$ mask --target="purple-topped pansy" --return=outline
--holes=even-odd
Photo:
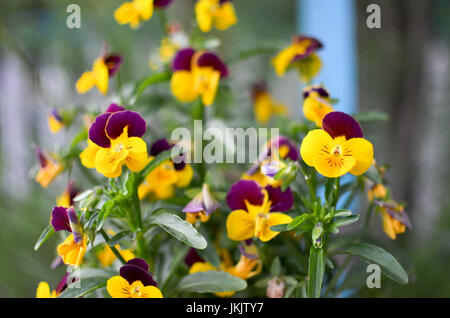
[[[363,133],[360,124],[352,117],[346,113],[340,112],[334,111],[336,112],[331,112],[326,115],[325,116],[322,121],[322,129],[324,130],[333,138],[344,136],[348,140],[352,138],[363,138]]]
[[[267,191],[268,198],[271,203],[270,212],[275,212],[273,211],[281,212],[289,210],[293,204],[293,196],[289,188],[283,192],[280,188],[276,188],[269,186],[262,188],[256,181],[250,180],[240,180],[231,187],[226,199],[228,206],[233,210],[247,210],[246,201],[252,205],[262,205],[264,200],[264,191]]]
[[[104,62],[108,70],[108,74],[110,78],[111,77],[115,75],[118,71],[120,68],[122,63],[123,63],[123,57],[117,54],[110,54],[104,57]]]
[[[411,229],[412,227],[410,220],[407,214],[403,209],[403,206],[391,202],[387,202],[376,200],[375,199],[374,203],[385,210],[386,211],[388,215],[397,220],[402,224]]]
[[[75,243],[80,243],[83,239],[82,229],[77,216],[74,208],[72,206],[68,208],[60,207],[54,207],[51,214],[51,224],[55,231],[59,231],[64,230],[71,232],[73,235]]]
[[[309,86],[304,89],[302,94],[304,99],[306,99],[312,92],[316,92],[320,97],[326,98],[330,97],[330,95],[328,91],[323,87],[318,85],[311,85],[313,86]]]
[[[157,8],[161,9],[166,7],[170,5],[173,1],[174,0],[154,0],[153,4],[155,8]]]
[[[111,139],[116,139],[121,135],[126,127],[128,128],[128,137],[142,137],[146,131],[146,123],[139,113],[133,111],[123,110],[124,111],[107,112],[99,115],[89,129],[89,139],[100,147],[107,148],[111,147]]]
[[[172,149],[176,144],[175,143],[171,143],[166,139],[163,138],[158,140],[153,143],[150,149],[150,155],[152,156],[156,156],[161,153],[168,150]],[[172,160],[174,165],[175,170],[180,171],[184,169],[186,165],[186,162],[184,154],[172,159],[178,159],[176,160]]]
[[[196,52],[193,48],[186,48],[178,51],[175,56],[172,63],[172,69],[174,72],[183,70],[186,71],[191,71],[193,65],[200,67],[211,67],[215,70],[219,71],[222,78],[228,76],[229,72],[227,67],[217,55],[211,52],[205,51],[200,51]]]
[[[302,54],[297,54],[292,60],[292,62],[302,59],[307,57],[317,50],[322,48],[323,44],[317,39],[312,37],[301,35],[296,35],[293,40],[293,44],[296,45],[300,45],[305,47],[305,52]]]
[[[135,258],[130,260],[124,265],[119,269],[120,276],[127,280],[129,284],[131,284],[136,281],[140,281],[145,286],[153,286],[158,287],[156,282],[148,271],[149,267],[145,260],[139,258]]]
[[[208,216],[219,208],[220,206],[219,202],[216,200],[210,191],[208,185],[204,184],[201,191],[183,208],[182,212],[187,213],[203,213]]]
[[[112,113],[120,111],[124,111],[125,109],[125,108],[115,103],[111,103],[108,107],[106,111],[106,113]]]

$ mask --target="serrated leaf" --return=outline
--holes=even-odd
[[[41,234],[35,244],[34,249],[36,251],[41,247],[43,243],[49,239],[55,232],[53,227],[50,223],[41,233]]]
[[[154,224],[158,225],[171,235],[185,244],[198,249],[205,249],[207,246],[207,241],[190,223],[183,220],[178,216],[174,214],[176,211],[163,208],[154,212],[154,214],[150,216],[148,220],[150,224]]]
[[[228,273],[220,271],[208,271],[204,272],[199,272],[185,276],[178,284],[178,290],[185,291],[201,293],[205,293],[209,292],[213,293],[217,292],[238,291],[245,289],[247,287],[247,283],[243,280]]]
[[[398,261],[389,253],[380,247],[376,246],[366,243],[357,243],[359,244],[354,244],[347,248],[342,251],[342,253],[350,254],[361,258],[370,264],[371,263],[375,263],[379,265],[383,273],[388,277],[400,284],[407,284],[409,280],[408,275],[404,269]]]

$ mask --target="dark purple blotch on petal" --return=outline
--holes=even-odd
[[[309,96],[311,92],[317,92],[321,97],[328,98],[329,96],[329,92],[324,88],[320,86],[311,86],[313,87],[309,87],[309,89],[305,89],[303,92],[303,97],[304,99],[308,97]]]
[[[67,208],[59,206],[55,206],[52,210],[51,215],[51,224],[53,227],[55,231],[59,231],[64,230],[71,232],[72,232],[67,211]]]
[[[190,71],[191,69],[191,64],[192,58],[195,54],[195,50],[191,48],[186,48],[178,51],[175,56],[172,63],[172,70],[174,71],[178,71],[183,70]]]
[[[164,8],[170,5],[173,1],[174,0],[154,0],[154,3],[153,3],[156,8]]]
[[[46,155],[42,149],[36,146],[35,149],[35,153],[38,160],[39,164],[41,168],[45,168],[46,167],[48,163],[48,159],[47,159]]]
[[[203,52],[198,57],[196,62],[199,67],[205,67],[209,66],[218,71],[221,73],[221,77],[223,78],[228,76],[229,72],[227,67],[216,54],[209,52]]]
[[[205,262],[202,258],[194,248],[190,248],[190,249],[184,260],[185,264],[190,267],[191,266],[195,263],[198,262]]]
[[[62,122],[63,120],[63,119],[58,110],[54,109],[52,109],[51,114],[57,121]]]
[[[226,200],[228,205],[232,210],[236,210],[240,209],[247,210],[245,200],[247,200],[250,204],[255,205],[261,205],[264,199],[264,195],[261,188],[258,183],[252,180],[241,180],[231,186],[230,190],[227,195]]]
[[[293,42],[297,42],[297,43],[310,40],[310,42],[308,46],[303,54],[299,54],[294,57],[291,62],[294,62],[305,58],[309,56],[314,52],[319,49],[323,48],[323,44],[317,39],[311,37],[300,35],[296,36],[295,35]]]
[[[105,148],[109,148],[111,145],[110,140],[106,134],[105,128],[108,120],[112,113],[105,113],[96,117],[95,121],[92,124],[89,130],[89,139],[96,144],[101,147]]]
[[[108,69],[109,78],[115,75],[120,68],[121,65],[123,61],[123,57],[117,54],[111,54],[107,56],[104,61]]]
[[[129,284],[131,284],[136,281],[141,281],[144,286],[157,286],[157,283],[153,280],[152,276],[148,272],[148,264],[144,260],[135,258],[129,261],[119,269],[120,276],[121,276],[127,280]],[[145,264],[147,266],[144,266],[144,262]]]
[[[107,109],[106,112],[112,113],[120,111],[124,111],[125,109],[125,108],[117,104],[113,103],[111,103]]]
[[[159,139],[153,143],[150,149],[150,155],[152,156],[156,156],[161,153],[172,148],[172,146],[167,139]]]
[[[145,134],[146,130],[146,123],[144,119],[137,112],[131,111],[126,110],[113,113],[111,115],[108,119],[105,130],[107,135],[110,139],[115,139],[119,137],[123,132],[125,127],[128,127],[128,137],[141,137]]]
[[[70,275],[70,273],[66,273],[62,278],[55,289],[55,291],[58,295],[59,294],[65,290],[68,286],[68,282],[67,281]],[[71,284],[74,282],[70,282]]]
[[[281,212],[289,210],[293,205],[294,199],[291,191],[290,188],[286,189],[283,193],[280,186],[275,188],[271,186],[268,186],[264,189],[266,189],[268,193],[269,199],[271,202],[271,206],[270,211],[273,212]]]
[[[348,114],[341,112],[330,112],[323,118],[322,123],[322,128],[333,138],[341,136],[345,136],[346,140],[353,138],[362,138],[363,136],[362,130],[360,124]]]

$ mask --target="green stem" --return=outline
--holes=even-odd
[[[309,176],[300,164],[300,166],[299,164],[300,170],[303,175],[309,189],[311,201],[313,202],[316,201],[316,194],[313,182],[312,176]]]
[[[126,261],[119,252],[114,246],[109,246],[109,247],[113,252],[118,259],[124,264],[126,263]],[[101,228],[100,233],[104,239],[107,244],[108,244],[110,238],[109,237],[103,228],[102,230]]]
[[[197,120],[202,120],[202,125],[203,129],[205,129],[207,124],[207,117],[205,111],[205,107],[202,102],[200,97],[195,106],[195,110],[193,114],[193,117],[194,121]],[[204,144],[203,136],[201,136],[201,161],[198,165],[199,169],[199,174],[201,183],[202,185],[205,181],[206,173],[206,168],[204,162],[203,154]]]
[[[340,184],[340,177],[336,177],[334,181],[334,188],[333,203],[332,205],[335,209],[336,207],[339,196]]]
[[[324,297],[325,297],[333,290],[339,280],[339,279],[344,272],[346,268],[350,262],[352,257],[351,255],[347,255],[339,269],[330,282],[327,287],[326,292],[325,290]]]

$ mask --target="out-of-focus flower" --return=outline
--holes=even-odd
[[[160,165],[149,174],[141,185],[139,186],[138,191],[139,198],[142,199],[148,196],[152,199],[162,200],[170,198],[174,196],[176,187],[180,188],[188,185],[192,179],[193,175],[193,170],[190,164],[188,164],[182,159],[177,163],[170,159]],[[176,145],[174,144],[170,144],[168,140],[164,139],[160,139],[153,143],[151,147],[149,161],[153,160],[159,153],[170,149]]]
[[[284,136],[279,136],[271,139],[266,145],[262,151],[257,161],[241,178],[245,180],[255,180],[260,186],[265,187],[269,185],[274,187],[278,187],[282,184],[280,180],[276,180],[272,177],[285,165],[279,159],[294,161],[298,161],[299,157],[297,147],[293,141]],[[272,169],[272,173],[268,172]],[[274,170],[273,168],[279,168]]]
[[[198,218],[203,222],[208,221],[212,213],[217,210],[220,206],[219,202],[215,199],[210,190],[207,184],[203,184],[201,192],[194,197],[183,209],[182,212],[186,213],[186,220],[192,224],[194,224]]]
[[[106,245],[97,255],[98,259],[102,266],[107,267],[114,263],[117,257],[108,245]],[[131,249],[124,250],[120,250],[120,245],[118,243],[115,247],[123,258],[124,258],[126,262],[132,259],[136,257],[135,256]]]
[[[291,44],[280,52],[277,56],[272,59],[272,63],[278,76],[282,77],[288,68],[294,68],[299,72],[300,78],[303,82],[308,82],[317,75],[321,67],[321,61],[315,52],[322,47],[322,43],[318,40],[311,37],[303,36],[295,36]]]
[[[315,122],[317,127],[322,127],[322,121],[325,115],[333,111],[333,108],[329,101],[330,96],[327,90],[321,86],[317,85],[312,85],[314,86],[309,86],[304,89],[303,94],[304,101],[303,102],[303,112],[306,118],[311,121]]]
[[[258,123],[263,125],[268,123],[273,115],[287,115],[288,111],[287,106],[279,102],[275,101],[269,93],[267,87],[264,83],[258,83],[253,86],[252,91],[252,96],[254,105],[254,109],[255,117]]]
[[[130,24],[130,28],[136,29],[140,24],[143,21],[149,20],[152,17],[154,9],[155,8],[163,9],[171,4],[173,0],[132,0],[132,1],[123,3],[122,5],[115,10],[114,15],[115,20],[120,24]]]
[[[373,202],[377,205],[382,216],[383,230],[391,239],[395,240],[397,235],[404,233],[407,227],[411,230],[411,224],[408,216],[404,210],[404,206],[403,205],[393,201],[385,202],[376,200]]]
[[[375,199],[373,198],[380,199],[384,199],[386,196],[387,195],[387,191],[384,185],[382,184],[373,184],[368,191],[367,194],[369,202],[371,202]]]
[[[53,159],[48,153],[47,153],[38,147],[35,147],[35,151],[40,167],[39,171],[36,176],[35,179],[42,187],[47,188],[52,182],[63,170],[63,165],[55,155]]]
[[[148,264],[143,259],[135,258],[130,260],[119,269],[120,276],[114,276],[107,281],[107,291],[112,298],[162,298],[163,296],[152,276],[148,272],[149,268]]]
[[[306,137],[303,139],[300,150],[301,155],[306,164],[315,168],[321,174],[329,178],[334,178],[339,177],[349,172],[354,175],[360,175],[366,172],[372,164],[373,160],[373,147],[371,143],[363,138],[363,134],[359,123],[350,116],[341,112],[331,112],[324,117],[322,123],[322,129],[317,129],[309,131]]]
[[[213,26],[220,30],[225,30],[237,23],[237,19],[234,7],[231,0],[200,0],[196,2],[195,8],[196,18],[199,28],[203,32],[209,32]]]
[[[276,225],[289,223],[293,220],[290,216],[280,212],[289,210],[293,204],[293,196],[289,188],[283,193],[280,188],[274,188],[270,186],[263,188],[253,180],[242,180],[232,185],[226,199],[229,206],[232,210],[227,219],[226,224],[229,239],[237,241],[241,241],[249,239],[253,237],[258,237],[261,241],[265,242],[270,240],[281,232],[275,232],[270,230],[271,227]]]
[[[108,112],[99,115],[89,129],[89,139],[99,147],[95,155],[95,167],[98,172],[109,178],[119,177],[122,172],[122,166],[125,164],[132,172],[137,172],[143,169],[148,162],[147,145],[141,137],[145,134],[146,128],[146,121],[136,112],[125,110],[118,110],[120,111]],[[86,157],[93,159],[94,149],[90,149]]]
[[[52,110],[48,116],[48,118],[47,116],[49,129],[53,134],[55,134],[61,130],[65,125],[64,119],[63,118],[59,111],[55,109],[52,109]]]
[[[273,277],[268,283],[266,292],[266,296],[269,298],[282,298],[284,294],[285,288],[285,284],[283,280],[278,277]]]
[[[36,298],[55,298],[59,296],[67,287],[67,280],[69,275],[68,273],[63,276],[63,277],[55,289],[55,290],[51,291],[48,283],[43,281],[39,283],[38,287],[36,291]]]
[[[69,182],[66,188],[62,194],[57,198],[56,203],[59,207],[60,206],[67,208],[73,205],[73,200],[76,196],[78,194],[79,190],[75,185],[74,181],[69,181]]]
[[[99,57],[94,61],[93,66],[91,71],[87,71],[83,73],[76,83],[76,89],[78,93],[83,94],[89,91],[92,87],[96,86],[102,94],[106,94],[108,90],[108,82],[111,77],[118,71],[123,61],[122,56],[115,54],[109,54],[105,53],[100,57]]]
[[[211,105],[214,101],[220,78],[228,77],[228,69],[224,63],[213,53],[205,51],[200,51],[196,52],[191,47],[178,51],[172,62],[172,66],[173,74],[171,80],[171,90],[173,95],[181,102],[192,102],[200,96],[204,105],[207,106]]]

